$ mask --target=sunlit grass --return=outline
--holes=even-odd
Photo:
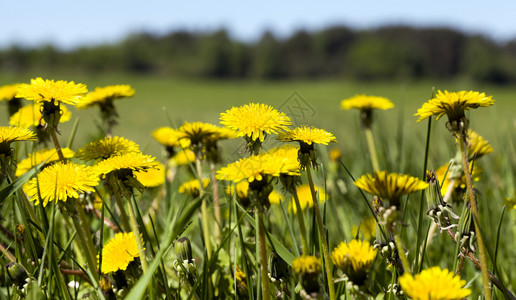
[[[435,170],[455,157],[457,151],[453,136],[445,127],[445,120],[432,123],[431,134],[427,136],[427,121],[416,123],[415,111],[432,96],[432,87],[449,90],[472,89],[492,95],[496,102],[493,107],[468,114],[471,120],[470,127],[481,134],[495,150],[474,164],[482,169],[479,181],[474,183],[490,271],[511,291],[516,290],[515,219],[514,211],[504,209],[505,199],[515,195],[516,140],[514,119],[516,88],[479,85],[463,81],[362,83],[335,80],[323,81],[211,81],[125,75],[79,76],[54,76],[87,84],[91,91],[96,86],[129,84],[137,91],[134,97],[115,103],[120,116],[112,135],[128,138],[139,144],[142,151],[167,165],[164,148],[150,135],[156,129],[165,125],[178,129],[185,122],[208,122],[219,125],[219,115],[232,107],[254,102],[268,104],[289,116],[294,126],[305,125],[323,128],[336,136],[337,143],[316,146],[319,165],[308,177],[304,172],[300,177],[302,183],[309,183],[312,175],[315,186],[323,187],[327,197],[320,207],[330,252],[343,241],[351,241],[358,233],[351,230],[372,217],[373,196],[361,193],[352,180],[373,171],[367,142],[361,128],[358,112],[340,110],[340,101],[356,94],[378,95],[390,99],[396,105],[392,110],[374,112],[373,131],[379,169],[421,178],[425,161],[425,144],[429,137],[428,169]],[[120,229],[127,232],[138,226],[144,243],[139,246],[140,257],[127,267],[125,288],[116,287],[119,297],[129,294],[137,299],[146,294],[150,298],[192,297],[206,299],[220,293],[225,298],[262,298],[264,273],[260,274],[260,249],[255,245],[257,240],[266,241],[269,254],[273,250],[289,264],[304,251],[321,258],[323,249],[319,235],[318,210],[308,209],[302,210],[307,240],[300,239],[300,221],[292,209],[291,195],[276,181],[272,184],[284,200],[279,204],[272,204],[268,211],[254,214],[234,196],[228,196],[224,191],[231,183],[212,181],[215,170],[250,154],[244,154],[244,139],[220,141],[221,161],[210,164],[205,160],[184,166],[168,165],[168,181],[163,187],[143,189],[134,181],[107,184],[98,190],[106,205],[94,213],[90,208],[84,211],[85,228],[91,230],[97,252]],[[4,263],[14,256],[49,297],[66,294],[68,288],[70,298],[90,292],[102,298],[100,290],[111,290],[93,270],[91,260],[86,270],[77,270],[77,261],[84,263],[84,254],[77,250],[78,244],[71,242],[76,236],[69,219],[50,203],[46,209],[35,207],[41,229],[24,220],[24,209],[14,201],[11,188],[21,186],[6,180],[0,188],[0,194],[6,196],[2,206],[4,232],[16,233],[19,222],[32,229],[22,244],[16,242],[7,234],[0,234]],[[402,197],[398,235],[407,251],[407,263],[412,274],[434,266],[451,269],[457,264],[455,243],[445,230],[435,236],[425,252],[418,254],[424,240],[431,221],[426,215],[427,205],[423,202],[424,211],[420,211],[422,191]],[[83,111],[73,109],[71,121],[60,125],[59,139],[64,148],[70,137],[74,123],[79,118],[78,129],[71,148],[75,151],[101,136],[98,107]],[[367,279],[360,288],[361,293],[372,297],[387,292],[402,264],[387,265],[385,257],[378,255],[371,265]],[[474,264],[466,259],[461,274],[475,297],[482,294],[482,279]],[[270,282],[270,289],[290,298],[301,289],[294,289],[301,279],[291,273],[282,282]],[[342,277],[343,272],[334,268],[335,295],[358,296],[357,291]],[[184,181],[210,177],[211,182],[192,195],[178,193],[178,188]],[[179,249],[173,245],[178,237],[189,237],[193,256],[178,264]],[[64,262],[60,265],[26,264],[27,260],[42,254],[40,249],[46,249],[43,261],[60,256]],[[315,277],[320,293],[328,293],[327,269],[322,265],[321,275]],[[31,77],[2,75],[0,83],[28,82]],[[233,282],[236,265],[247,278],[245,290],[240,282]],[[260,152],[281,144],[273,135],[269,135]],[[5,295],[25,292],[7,283],[0,290]],[[17,146],[17,161],[21,161],[33,147]],[[122,223],[124,207],[131,212],[131,225]],[[214,217],[214,194],[220,202],[220,217]],[[329,152],[337,148],[341,153],[340,160],[331,160]],[[65,286],[72,280],[80,283],[79,292]],[[453,211],[461,216],[462,203],[453,203]],[[7,125],[7,111],[0,115],[0,125]],[[496,287],[492,287],[497,300],[505,297]],[[263,221],[265,231],[263,237],[256,234]],[[100,214],[110,219],[101,228]],[[144,254],[148,262],[144,269],[140,268]],[[394,299],[394,294],[386,293],[384,297]],[[38,291],[32,281],[30,291]],[[114,203],[113,193],[121,195]],[[110,275],[112,285],[119,282]],[[20,182],[30,179],[22,176]]]

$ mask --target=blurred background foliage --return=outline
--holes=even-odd
[[[317,31],[300,30],[281,39],[266,30],[258,41],[244,42],[235,39],[224,29],[211,32],[174,31],[163,35],[144,32],[132,34],[121,42],[63,50],[50,45],[31,48],[14,45],[0,50],[0,72],[8,73],[44,70],[46,72],[73,71],[91,73],[127,72],[145,74],[199,78],[264,79],[313,79],[342,78],[365,81],[391,79],[407,79],[460,78],[484,83],[507,84],[516,82],[516,40],[499,42],[480,35],[468,34],[448,28],[417,28],[405,26],[394,26],[382,27],[372,30],[358,30],[340,26],[336,26]]]

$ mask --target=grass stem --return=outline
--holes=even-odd
[[[270,292],[268,272],[268,260],[267,253],[265,232],[264,223],[264,212],[260,210],[257,214],[258,220],[259,249],[260,255],[260,262],[261,276],[263,300],[270,300]]]
[[[303,250],[303,254],[305,255],[309,255],[309,248],[307,240],[307,236],[304,218],[303,212],[300,205],[299,198],[297,194],[297,192],[294,188],[292,195],[295,201],[296,208],[297,210],[296,215],[298,218],[299,225],[301,234],[301,238]]]
[[[459,144],[460,150],[462,154],[462,159],[466,180],[468,192],[468,200],[472,210],[474,217],[474,224],[477,235],[477,239],[479,251],[479,256],[482,276],[483,284],[484,296],[486,300],[491,300],[491,293],[489,285],[489,277],[485,245],[483,239],[482,233],[480,229],[480,221],[479,214],[477,206],[476,199],[473,189],[471,174],[469,168],[467,153],[466,142],[466,137],[463,133],[459,133]]]
[[[373,135],[371,128],[364,128],[365,133],[369,151],[370,153],[371,162],[373,167],[373,170],[378,171],[380,171],[380,168],[375,145]]]
[[[319,209],[318,204],[317,198],[311,173],[310,167],[307,167],[306,170],[308,181],[310,188],[314,205],[316,216],[317,225],[319,230],[319,234],[321,239],[322,250],[323,250],[324,263],[327,275],[327,279],[329,295],[330,300],[335,300],[335,289],[333,279],[333,273],[331,261],[329,255],[328,245],[326,237],[326,234],[322,220],[321,214]]]
[[[141,263],[144,275],[147,272],[148,268],[147,260],[145,250],[142,243],[141,236],[138,224],[136,220],[136,218],[134,210],[133,205],[137,205],[134,202],[129,199],[126,199],[130,202],[129,205],[129,211],[131,224],[133,233],[136,240],[137,245]]]

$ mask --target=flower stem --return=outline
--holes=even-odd
[[[403,245],[398,233],[394,233],[394,237],[397,249],[398,249],[398,254],[401,260],[404,270],[404,272],[410,273],[410,267],[408,263],[407,257],[406,257]]]
[[[220,201],[219,197],[218,182],[216,178],[216,167],[214,163],[210,162],[211,179],[213,188],[214,211],[216,225],[215,223],[214,232],[215,230],[214,234],[217,241],[218,241],[220,237],[220,233],[219,226],[221,226],[222,219],[221,216]]]
[[[309,250],[308,243],[306,237],[307,236],[304,218],[302,210],[300,205],[299,198],[297,194],[297,192],[294,187],[294,191],[292,193],[293,198],[294,198],[297,211],[296,214],[298,218],[299,225],[301,233],[301,238],[303,250],[303,255],[309,255]]]
[[[54,146],[59,157],[59,160],[65,160],[65,158],[62,152],[60,144],[58,140],[57,135],[56,129],[52,129],[51,127],[50,132]]]
[[[201,213],[203,232],[203,236],[205,243],[208,259],[212,258],[211,257],[211,247],[210,236],[208,220],[207,213],[207,208],[206,199],[202,199],[201,208]]]
[[[491,293],[489,285],[489,278],[485,246],[479,224],[480,220],[476,202],[476,198],[473,189],[472,180],[468,162],[466,144],[466,138],[463,133],[459,133],[459,142],[460,150],[462,154],[462,159],[464,171],[466,179],[468,194],[468,200],[474,215],[474,223],[475,229],[477,233],[477,239],[479,251],[479,257],[480,261],[483,284],[484,296],[486,300],[491,300]]]
[[[95,260],[92,256],[85,238],[86,236],[87,235],[91,237],[91,234],[89,233],[84,232],[84,231],[78,216],[74,215],[72,218],[73,223],[76,230],[79,243],[84,256],[85,256],[86,262],[88,267],[92,273],[96,273],[96,264]],[[96,276],[94,276],[94,277],[96,281]]]
[[[310,188],[312,196],[314,207],[316,214],[316,218],[320,236],[323,253],[329,292],[329,296],[330,300],[335,300],[335,289],[333,279],[331,260],[330,261],[328,246],[326,238],[326,235],[320,211],[318,205],[318,203],[310,168],[311,167],[307,167],[306,170],[308,181]]]
[[[455,275],[456,275],[460,276],[461,275],[465,260],[465,256],[464,255],[460,255],[459,260],[456,271],[455,270]]]
[[[370,154],[372,166],[373,166],[373,170],[378,171],[380,171],[380,168],[377,156],[376,149],[372,132],[373,131],[369,128],[364,128],[365,133],[368,146]]]
[[[263,300],[270,300],[270,292],[268,272],[268,263],[266,243],[264,224],[264,212],[260,210],[257,214],[258,220],[259,249],[260,255],[261,275]]]
[[[129,200],[128,198],[129,204],[129,211],[132,228],[134,236],[136,240],[137,245],[141,263],[144,275],[146,273],[148,268],[146,256],[144,247],[141,240],[141,236],[134,212],[133,205],[135,205],[134,201]]]
[[[208,220],[208,213],[206,199],[204,199],[204,193],[205,193],[202,180],[202,168],[200,159],[197,156],[195,161],[196,165],[196,169],[199,182],[199,196],[202,200],[201,207],[201,216],[203,231],[203,236],[207,253],[208,260],[209,258],[210,260],[212,251],[211,247],[210,234],[210,228]]]
[[[127,232],[131,231],[131,228],[125,207],[118,191],[114,191],[113,194],[114,194],[116,203],[120,211],[120,214],[122,221],[123,226],[125,231]]]
[[[85,238],[86,245],[90,256],[95,260],[96,256],[96,250],[90,232],[89,223],[86,219],[86,215],[85,215],[83,206],[76,200],[76,208],[78,219],[82,227],[82,231],[86,233]]]

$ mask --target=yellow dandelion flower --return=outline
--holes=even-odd
[[[299,170],[299,166],[298,155],[299,147],[291,145],[285,145],[273,148],[265,153],[260,154],[266,162],[266,164],[273,164],[270,166],[263,166],[267,169],[278,169],[279,171],[278,176],[280,174],[285,175],[296,176],[300,175]]]
[[[424,270],[421,273],[414,276],[408,273],[403,274],[399,281],[404,293],[415,300],[457,300],[465,298],[471,294],[471,290],[463,287],[466,283],[466,281],[460,279],[460,276],[456,276],[451,272],[446,269],[443,270],[439,267],[432,267],[432,268]]]
[[[12,142],[19,141],[31,141],[36,140],[36,136],[31,130],[24,128],[20,127],[8,126],[0,126],[0,143],[9,147]]]
[[[360,233],[366,241],[367,240],[371,240],[371,238],[374,238],[376,234],[375,230],[376,222],[373,216],[361,222],[359,226],[353,225],[351,231],[352,236],[355,237]]]
[[[289,117],[266,104],[260,104],[252,103],[239,107],[234,107],[224,113],[221,113],[220,119],[222,124],[231,129],[236,131],[237,136],[245,137],[252,141],[258,140],[263,143],[266,134],[276,134],[287,129],[292,124]]]
[[[7,100],[5,101],[10,101],[14,99],[16,95],[17,91],[17,88],[19,84],[12,84],[8,85],[0,86],[0,101]]]
[[[233,197],[234,193],[235,188],[236,189],[237,197],[240,203],[245,203],[249,204],[248,194],[249,186],[249,182],[247,181],[240,181],[233,186],[231,185],[226,187],[225,191],[229,196]],[[273,190],[269,195],[268,199],[271,204],[280,204],[280,202],[283,198],[283,195],[279,194],[277,191]],[[248,205],[242,205],[245,207]]]
[[[469,91],[449,92],[445,90],[444,92],[439,90],[435,97],[429,100],[418,110],[415,116],[419,116],[418,122],[423,120],[433,115],[437,116],[437,120],[441,118],[445,114],[447,114],[450,122],[454,120],[458,120],[464,116],[464,111],[473,108],[493,106],[494,102],[491,96],[486,96],[485,93],[481,93],[474,91]]]
[[[394,173],[388,173],[385,171],[378,172],[374,171],[373,177],[369,174],[364,175],[355,181],[355,185],[365,191],[373,195],[375,195],[385,200],[390,200],[392,205],[397,205],[402,195],[408,194],[427,188],[429,184],[413,176]]]
[[[140,171],[158,167],[158,162],[155,161],[155,158],[149,155],[144,155],[140,153],[125,153],[127,154],[117,155],[101,161],[95,165],[95,169],[101,174],[106,175],[112,172],[123,171]]]
[[[198,179],[193,179],[182,184],[178,189],[179,193],[187,194],[193,197],[198,197],[200,194],[200,183]],[[207,188],[210,182],[210,181],[207,177],[202,180],[203,185],[203,189]]]
[[[301,284],[305,292],[308,294],[318,293],[320,290],[320,285],[318,279],[319,275],[321,271],[321,264],[320,259],[314,256],[303,255],[303,256],[295,258],[292,263],[292,268],[299,278]]]
[[[149,170],[135,172],[136,179],[144,186],[147,187],[156,187],[162,185],[165,181],[165,168],[162,164],[158,162],[156,168],[148,169]]]
[[[27,128],[40,125],[45,125],[45,121],[44,121],[40,110],[41,106],[39,105],[30,104],[21,108],[15,113],[11,116],[9,120],[9,124],[13,126],[17,126]],[[64,105],[61,108],[62,115],[59,121],[61,123],[69,121],[71,118],[71,112]]]
[[[191,163],[195,162],[195,154],[192,150],[188,149],[185,149],[178,152],[170,159],[170,163],[173,165],[178,165],[176,166],[184,165],[188,165]]]
[[[68,198],[78,198],[81,193],[94,191],[94,187],[98,185],[99,181],[99,177],[94,168],[69,162],[58,162],[42,170],[37,176],[29,181],[24,188],[31,201],[35,201],[35,206],[42,202],[44,207],[50,202],[55,201],[61,201],[66,202]]]
[[[179,135],[179,139],[185,146],[196,145],[201,144],[199,143],[205,144],[211,137],[215,135],[218,130],[216,126],[212,124],[200,122],[194,122],[192,123],[186,122],[177,130]]]
[[[252,183],[255,179],[259,181],[263,179],[264,171],[262,167],[265,162],[263,161],[261,156],[251,156],[247,158],[243,158],[224,167],[217,171],[217,176],[215,177],[219,180],[225,180],[232,181],[236,183],[246,180]]]
[[[104,245],[102,253],[102,264],[101,268],[103,274],[114,272],[120,270],[125,270],[132,261],[139,256],[138,249],[134,233],[132,231],[127,233],[118,233]]]
[[[124,154],[135,153],[140,153],[139,145],[134,142],[129,140],[122,137],[114,136],[116,137],[108,137],[92,142],[84,147],[78,150],[76,156],[77,157],[85,161],[88,161],[102,159],[106,159],[110,157]]]
[[[354,239],[348,243],[342,242],[334,249],[332,253],[331,258],[335,265],[345,272],[348,276],[353,275],[347,273],[351,271],[358,272],[362,272],[370,266],[376,257],[377,251],[371,246],[369,242]]]
[[[23,98],[37,102],[35,103],[46,102],[59,102],[67,104],[74,105],[80,102],[82,97],[87,91],[86,85],[82,84],[76,84],[72,81],[70,82],[59,80],[60,81],[48,80],[44,80],[40,77],[31,80],[31,84],[20,84],[18,87],[16,97]]]
[[[340,150],[336,148],[332,148],[329,153],[330,161],[333,162],[338,162],[338,160],[340,160],[342,156],[342,154]]]
[[[30,153],[27,158],[20,161],[17,166],[16,175],[18,177],[24,174],[31,169],[36,166],[46,161],[45,165],[59,160],[59,157],[55,149],[44,149],[33,153]],[[75,152],[68,148],[61,148],[64,158],[70,158],[74,156]]]
[[[469,160],[475,159],[479,159],[481,157],[494,151],[491,145],[481,136],[476,132],[470,129],[467,132],[466,141],[468,156]]]
[[[166,147],[174,147],[179,146],[179,137],[180,135],[178,131],[172,128],[168,127],[161,127],[152,132],[152,135],[155,140],[162,145]]]
[[[375,96],[359,95],[355,96],[341,101],[341,108],[345,110],[353,109],[357,109],[365,111],[370,110],[368,111],[375,109],[386,110],[394,107],[394,104],[388,99],[383,97]]]
[[[309,208],[313,207],[313,200],[310,188],[310,186],[306,184],[302,184],[296,189],[299,202],[302,211],[308,207]],[[324,192],[324,189],[318,186],[314,186],[315,191],[318,194],[319,202],[322,203],[330,197]],[[295,215],[297,212],[297,207],[293,200],[290,204],[290,208]]]
[[[328,145],[329,142],[336,142],[336,138],[330,133],[322,129],[302,125],[304,126],[299,127],[292,130],[289,130],[279,135],[278,138],[283,141],[297,141],[305,143],[309,145],[315,144],[319,144]]]
[[[313,127],[303,126],[288,131],[279,135],[278,139],[288,142],[293,141],[298,141],[300,145],[300,149],[298,153],[298,159],[301,169],[305,170],[305,169],[311,165],[314,167],[318,166],[316,153],[314,145],[317,144],[322,144],[326,145],[330,142],[336,142],[336,138],[330,133],[324,130]]]
[[[321,264],[320,259],[314,256],[303,255],[303,256],[298,257],[292,261],[292,267],[295,273],[298,274],[305,274],[316,273],[316,274],[320,273],[321,269]]]
[[[261,181],[265,176],[269,175],[274,177],[278,177],[282,174],[295,175],[299,175],[299,164],[294,165],[287,163],[285,158],[272,154],[266,154],[255,155],[241,159],[224,167],[217,172],[217,179],[232,181],[236,183],[245,180],[252,182],[255,180]]]
[[[133,88],[129,85],[112,85],[114,86],[99,87],[85,95],[81,101],[76,107],[80,109],[83,109],[91,107],[97,104],[100,104],[111,101],[115,99],[130,97],[134,96],[135,92]]]
[[[236,188],[237,198],[242,199],[247,198],[248,196],[249,182],[247,181],[241,181],[237,183],[236,183],[234,187],[231,185],[227,186],[225,190],[226,194],[232,197],[233,197],[234,193],[234,191]]]
[[[238,137],[236,132],[233,130],[226,127],[222,127],[214,126],[214,134],[210,136],[209,141],[214,142],[221,140],[229,139],[233,139]]]
[[[274,189],[269,195],[268,199],[271,204],[275,204],[279,205],[280,203],[283,198],[283,196],[276,191]]]
[[[92,204],[95,210],[101,210],[102,209],[103,201],[99,195],[97,194],[99,193],[95,193],[94,195],[94,199],[92,200]]]

